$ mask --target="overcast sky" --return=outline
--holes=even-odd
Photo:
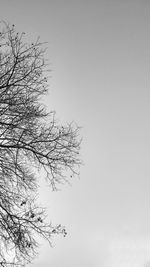
[[[57,117],[63,122],[75,120],[83,128],[81,132],[83,139],[81,154],[84,164],[81,169],[80,179],[73,180],[71,187],[67,185],[62,187],[60,192],[53,193],[43,185],[41,192],[41,201],[48,209],[49,218],[55,223],[61,223],[66,226],[68,233],[67,238],[59,237],[54,240],[54,249],[45,243],[41,246],[39,255],[32,267],[63,267],[150,267],[150,74],[150,1],[146,0],[59,0],[21,0],[0,0],[0,18],[16,25],[17,31],[25,31],[30,41],[40,35],[42,41],[48,41],[47,56],[52,70],[51,74],[49,94],[46,100],[48,110],[55,109],[57,113]]]

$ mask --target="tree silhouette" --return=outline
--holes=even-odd
[[[39,174],[45,175],[53,190],[57,189],[58,184],[77,174],[80,163],[79,155],[80,143],[78,136],[79,128],[73,123],[61,126],[56,123],[54,111],[47,113],[41,101],[41,97],[46,94],[48,90],[47,73],[47,64],[45,60],[45,48],[38,38],[35,42],[30,44],[25,42],[24,33],[16,33],[15,26],[4,23],[2,31],[0,33],[0,266],[24,266],[32,261],[36,255],[38,244],[36,240],[37,235],[44,237],[51,245],[51,239],[54,234],[62,233],[66,235],[65,229],[60,225],[53,226],[52,224],[47,222],[44,208],[39,207],[36,200]]]

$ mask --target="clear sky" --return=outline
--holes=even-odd
[[[73,180],[71,187],[67,185],[62,187],[60,192],[53,193],[43,185],[41,191],[41,200],[47,208],[50,219],[55,223],[63,223],[66,227],[69,235],[65,238],[59,237],[54,240],[54,248],[50,248],[45,242],[40,249],[40,255],[32,266],[72,267],[150,267],[150,74],[150,1],[146,0],[66,0],[25,0],[0,0],[0,18],[16,25],[17,31],[25,31],[30,41],[40,35],[42,41],[48,41],[48,48],[47,55],[52,69],[49,94],[46,101],[49,110],[55,109],[58,117],[62,122],[74,120],[83,127],[82,131],[83,141],[81,153],[84,165],[81,169],[80,179]]]

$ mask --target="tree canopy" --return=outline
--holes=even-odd
[[[48,222],[46,218],[45,209],[38,206],[36,199],[38,188],[38,178],[40,174],[47,179],[53,190],[57,189],[58,184],[77,174],[81,163],[79,156],[80,145],[79,132],[79,127],[74,123],[70,123],[65,125],[61,125],[56,122],[54,110],[48,113],[41,99],[48,91],[49,86],[48,81],[48,66],[45,57],[45,45],[41,43],[39,37],[35,42],[31,43],[26,42],[25,34],[16,32],[15,26],[4,23],[0,35],[0,266],[24,266],[32,260],[36,254],[38,245],[36,237],[39,235],[47,239],[50,244],[52,235],[60,233],[66,234],[65,229],[59,224],[55,226]]]

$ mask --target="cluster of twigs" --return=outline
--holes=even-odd
[[[46,222],[46,217],[44,209],[38,207],[36,203],[37,183],[37,176],[39,172],[45,173],[45,177],[48,179],[53,189],[57,189],[57,184],[62,182],[66,179],[66,174],[72,176],[78,173],[78,168],[80,164],[79,155],[80,141],[78,137],[78,132],[79,128],[73,123],[63,126],[58,125],[55,120],[55,112],[47,113],[44,106],[40,102],[41,97],[48,91],[47,64],[44,58],[45,54],[45,50],[42,44],[38,38],[35,43],[27,44],[24,40],[24,33],[20,34],[16,32],[14,25],[11,26],[5,23],[3,29],[0,33],[0,266],[23,266],[31,261],[36,254],[37,243],[36,236],[38,234],[44,237],[51,245],[51,239],[52,235],[60,233],[67,234],[61,225],[54,226]]]

